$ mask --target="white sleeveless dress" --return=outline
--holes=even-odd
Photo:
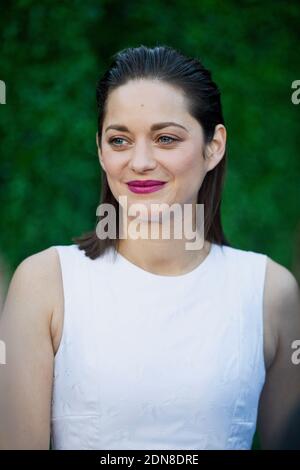
[[[51,449],[151,449],[195,450],[210,449],[250,449],[256,426],[258,404],[266,373],[263,348],[263,294],[267,255],[213,243],[209,254],[197,268],[183,275],[169,276],[153,274],[137,266],[118,253],[115,260],[110,249],[103,256],[91,261],[75,244],[57,246],[63,278],[64,300],[64,319],[62,339],[55,357],[51,421]]]

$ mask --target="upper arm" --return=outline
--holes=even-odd
[[[260,399],[258,414],[258,430],[263,449],[277,449],[284,445],[285,432],[292,431],[291,425],[294,414],[299,410],[300,402],[300,364],[294,360],[295,354],[295,341],[300,340],[300,292],[298,282],[290,271],[272,260],[268,259],[265,287],[265,312],[272,329],[276,337],[276,352],[273,360],[266,374],[266,379]],[[299,431],[292,438],[296,441]]]
[[[53,266],[55,254],[52,247],[27,258],[19,264],[10,282],[0,321],[0,339],[5,342],[6,350],[6,364],[0,366],[0,449],[49,449],[50,431],[50,410],[52,389],[53,361],[54,356],[53,351],[51,333],[51,324],[54,294],[53,289]]]

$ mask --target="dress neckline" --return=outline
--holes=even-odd
[[[117,251],[116,254],[116,260],[123,266],[130,270],[130,272],[136,275],[145,277],[154,280],[165,281],[183,281],[191,279],[207,271],[207,270],[212,263],[215,256],[218,248],[217,244],[211,241],[210,251],[201,263],[190,271],[182,274],[174,275],[165,275],[153,273],[144,269],[132,262],[122,255]]]

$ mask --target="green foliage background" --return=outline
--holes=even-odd
[[[96,153],[95,136],[97,120],[95,94],[96,82],[109,64],[111,55],[127,46],[166,44],[176,47],[186,54],[199,57],[210,70],[222,93],[223,107],[228,136],[228,170],[222,205],[223,226],[229,240],[236,247],[265,253],[291,270],[300,280],[300,228],[299,205],[300,145],[299,122],[300,107],[291,103],[291,82],[300,78],[299,55],[299,30],[300,10],[297,1],[203,0],[146,1],[130,0],[45,1],[19,0],[3,2],[1,10],[1,40],[0,79],[6,82],[7,103],[0,106],[1,169],[0,174],[1,221],[0,240],[1,254],[7,266],[8,278],[22,259],[52,245],[72,243],[70,238],[94,227],[100,192],[100,168]]]

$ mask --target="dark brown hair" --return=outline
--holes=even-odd
[[[138,79],[155,79],[174,86],[182,90],[187,98],[189,113],[199,122],[203,129],[205,146],[211,141],[214,135],[215,125],[224,123],[219,89],[212,79],[210,71],[196,58],[186,56],[174,48],[164,45],[158,45],[152,48],[143,45],[133,48],[127,48],[116,53],[113,57],[113,61],[109,68],[98,82],[96,93],[98,112],[98,134],[99,142],[101,146],[101,136],[107,101],[110,92],[131,80]],[[221,220],[221,195],[225,176],[226,164],[226,149],[224,156],[216,166],[206,174],[198,193],[197,204],[204,204],[204,239],[222,245],[231,246],[224,236]],[[96,232],[96,227],[102,216],[98,216],[94,230],[72,239],[89,258],[94,259],[100,256],[107,248],[111,247],[116,250],[118,243],[119,211],[119,202],[114,198],[107,181],[106,174],[102,169],[102,179],[100,204],[107,203],[114,205],[116,213],[117,238],[100,239]]]

